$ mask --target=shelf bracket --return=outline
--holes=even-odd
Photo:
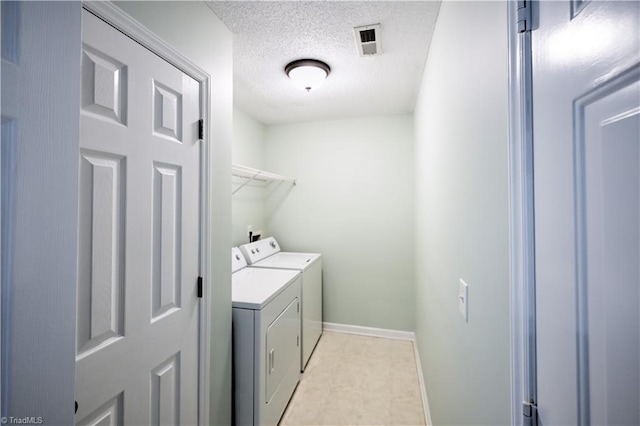
[[[237,188],[233,191],[232,190],[232,195],[233,195],[259,176],[261,173],[261,171],[257,171],[253,176],[245,178],[246,179],[248,179],[244,182]]]

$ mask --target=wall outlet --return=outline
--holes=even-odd
[[[459,286],[458,303],[459,311],[462,316],[467,323],[468,321],[468,285],[463,279],[459,279]]]

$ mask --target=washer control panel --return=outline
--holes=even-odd
[[[251,265],[272,255],[280,251],[280,247],[274,237],[269,237],[264,239],[251,243],[240,246],[240,250],[246,258],[248,264]]]
[[[238,248],[234,247],[231,254],[232,260],[232,273],[242,269],[247,266],[247,263],[245,258],[241,252]]]

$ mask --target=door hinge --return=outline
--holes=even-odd
[[[299,314],[300,310],[300,304],[298,301],[297,306],[297,311]]]
[[[203,296],[203,279],[200,275],[197,280],[197,296],[198,298],[202,298]]]
[[[198,138],[199,140],[203,140],[204,138],[204,121],[203,119],[199,119],[198,124]]]
[[[530,426],[534,426],[538,425],[538,412],[537,405],[533,402],[523,402],[523,410],[522,414],[523,414],[524,425]]]
[[[296,345],[299,346],[299,338],[300,340],[299,336],[297,336]]]
[[[517,0],[517,29],[518,33],[530,32],[532,29],[532,0]]]

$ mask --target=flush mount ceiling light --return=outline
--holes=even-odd
[[[304,89],[308,92],[312,89],[319,87],[324,81],[330,73],[330,66],[321,61],[313,59],[301,59],[289,63],[285,68],[285,72],[294,84]]]

